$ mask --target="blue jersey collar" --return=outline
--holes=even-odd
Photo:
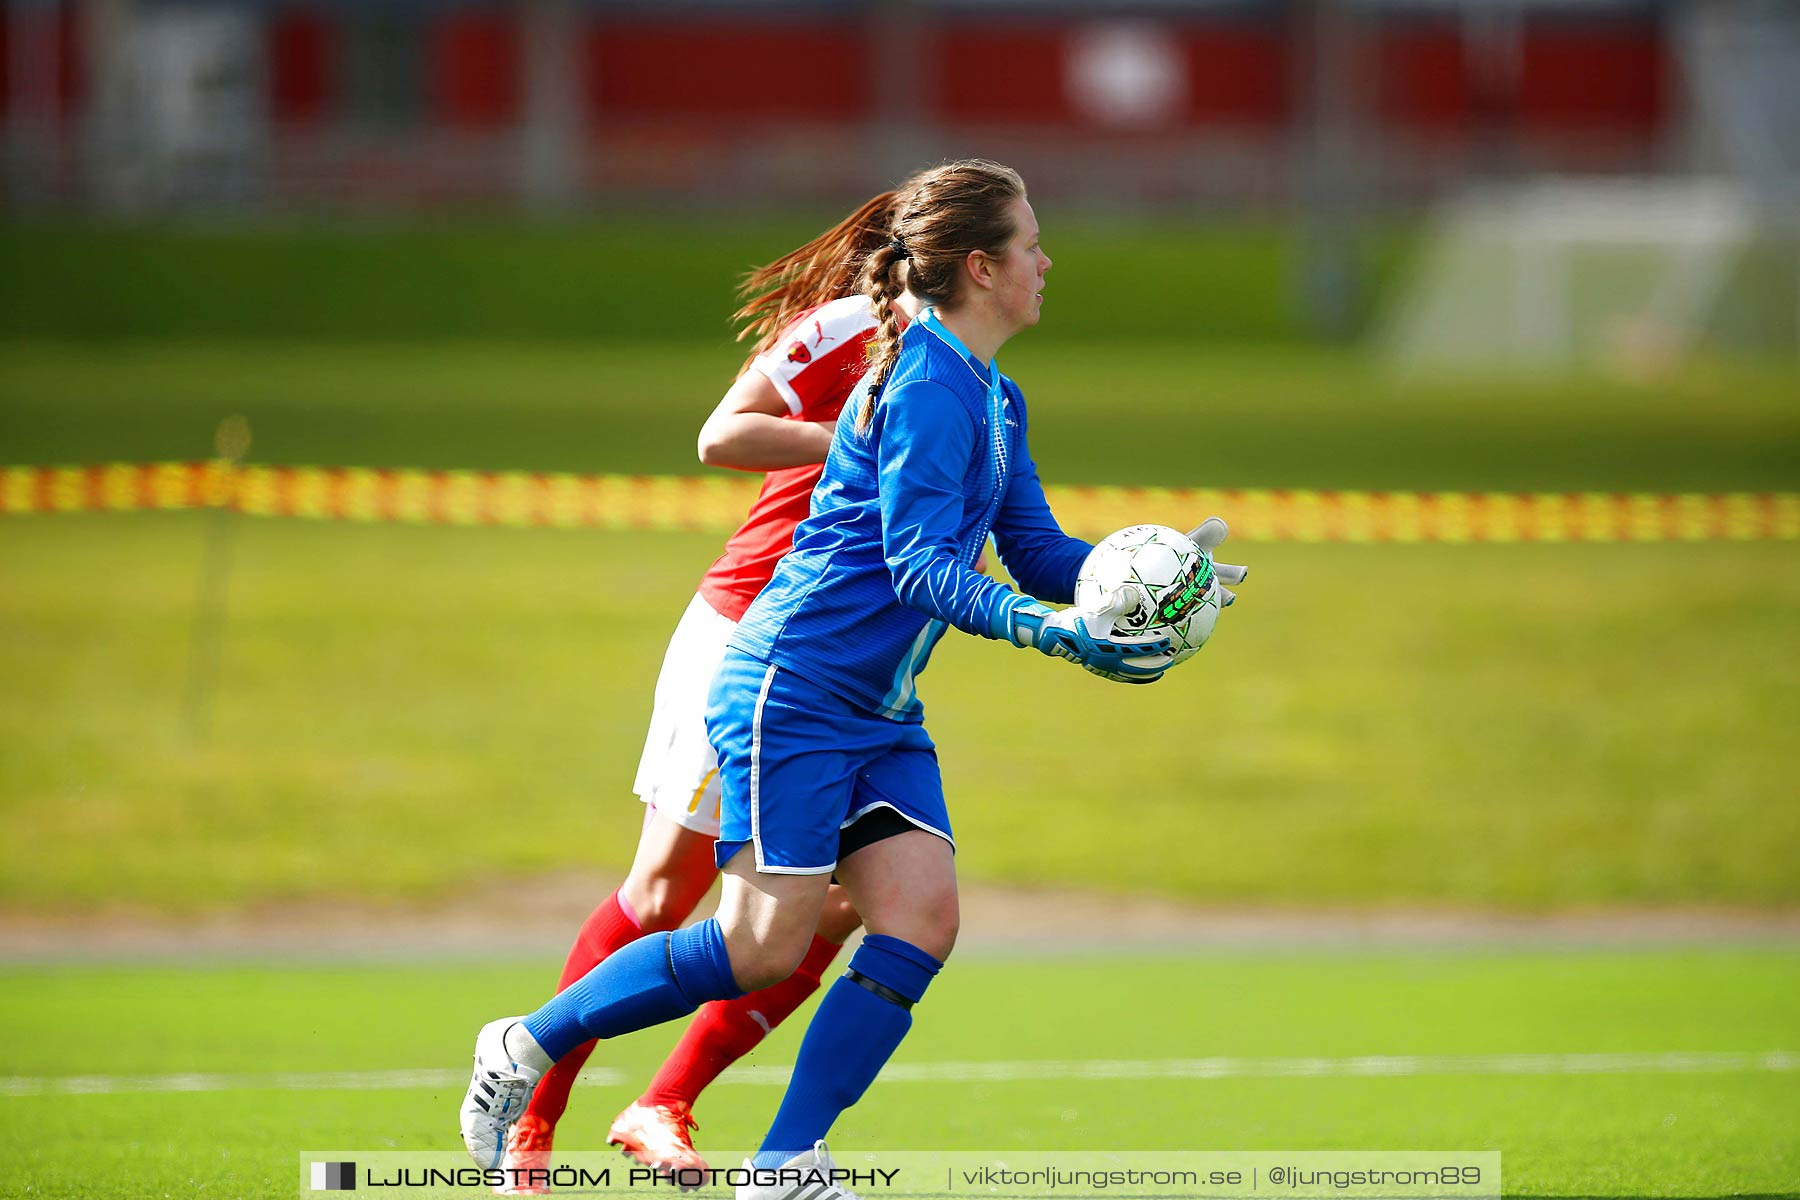
[[[984,383],[991,396],[997,399],[1001,393],[1001,378],[996,359],[988,364],[985,372],[981,369],[980,360],[970,352],[961,339],[944,325],[933,307],[927,306],[920,311],[914,322],[929,331],[957,354]]]

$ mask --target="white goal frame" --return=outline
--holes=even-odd
[[[1652,355],[1660,361],[1685,357],[1700,340],[1757,228],[1757,210],[1739,186],[1715,179],[1560,179],[1476,190],[1449,203],[1431,223],[1417,268],[1392,318],[1378,335],[1385,358],[1404,367],[1569,368],[1591,362],[1616,363],[1620,355]],[[1622,284],[1606,294],[1607,260],[1630,263]]]

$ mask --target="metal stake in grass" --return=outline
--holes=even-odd
[[[191,746],[202,746],[210,734],[221,659],[238,503],[239,465],[252,443],[248,418],[233,414],[220,423],[214,437],[215,458],[205,500],[211,511],[199,579],[184,689],[183,728],[184,738]]]

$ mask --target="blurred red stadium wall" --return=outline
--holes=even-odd
[[[1325,0],[1123,6],[871,3],[819,6],[537,4],[399,4],[264,3],[235,6],[259,27],[257,195],[266,200],[509,198],[520,189],[516,144],[545,110],[532,104],[533,75],[554,67],[567,94],[557,144],[573,164],[561,186],[567,199],[673,190],[702,200],[751,188],[776,200],[855,191],[907,161],[983,149],[1010,154],[1052,190],[1114,189],[1130,198],[1266,203],[1292,199],[1294,149],[1322,117],[1354,129],[1360,154],[1385,160],[1380,187],[1406,200],[1447,179],[1495,169],[1595,171],[1654,169],[1678,133],[1667,10],[1654,2],[1524,6],[1498,37],[1456,8],[1400,3],[1343,6],[1339,19],[1349,31],[1324,64],[1316,28]],[[10,132],[55,113],[71,140],[95,93],[87,71],[97,10],[131,10],[122,0],[51,3],[2,4],[0,114]],[[551,10],[561,24],[534,40],[531,22]],[[1318,82],[1332,71],[1342,80],[1334,92]]]

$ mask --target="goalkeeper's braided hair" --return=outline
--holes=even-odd
[[[886,243],[897,193],[889,190],[871,198],[841,222],[804,245],[746,274],[737,289],[743,303],[732,318],[742,325],[737,340],[755,339],[743,371],[756,356],[773,348],[778,337],[801,313],[853,292],[871,250]]]
[[[981,158],[949,162],[921,173],[905,183],[894,201],[892,220],[883,240],[867,256],[860,290],[869,296],[878,327],[868,346],[873,384],[857,416],[857,431],[864,434],[870,426],[876,401],[899,355],[901,330],[891,302],[906,290],[926,303],[948,308],[957,300],[967,255],[978,250],[998,257],[1017,231],[1009,209],[1013,201],[1027,197],[1025,183],[1014,169]]]

